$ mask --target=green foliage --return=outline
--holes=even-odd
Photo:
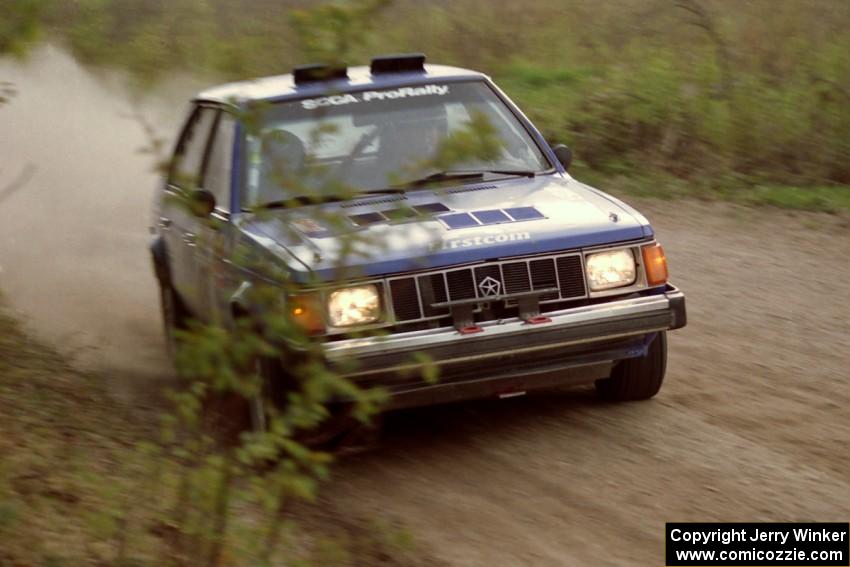
[[[125,68],[148,84],[169,71],[186,71],[229,80],[288,71],[295,64],[309,62],[355,63],[365,61],[371,53],[423,50],[435,61],[488,70],[552,140],[574,146],[578,166],[605,173],[662,171],[688,181],[715,175],[742,175],[759,182],[813,186],[850,183],[850,88],[850,62],[846,30],[850,23],[850,4],[820,0],[805,4],[759,0],[733,6],[721,0],[683,0],[679,2],[624,0],[613,2],[539,0],[531,3],[475,0],[425,4],[411,0],[358,0],[325,2],[306,11],[299,3],[268,0],[174,0],[166,3],[141,0],[84,0],[74,3],[49,3],[42,17],[53,33],[65,38],[78,56],[88,62]],[[5,0],[31,7],[35,0]]]
[[[615,18],[600,8],[600,20],[612,24],[610,29],[595,27],[600,43],[621,44],[615,53],[605,53],[607,45],[581,57],[572,74],[551,66],[548,73],[516,62],[499,68],[495,74],[550,138],[574,145],[579,166],[608,174],[665,172],[693,182],[708,176],[745,176],[748,181],[817,186],[849,182],[850,132],[847,128],[848,113],[841,111],[850,100],[850,66],[833,55],[846,40],[837,22],[827,23],[825,12],[787,3],[775,4],[767,17],[739,5],[732,14],[721,2],[684,3],[703,7],[696,23],[693,13],[659,4],[644,11],[627,7]],[[759,31],[769,36],[756,41],[747,37],[750,18],[760,20]],[[572,37],[559,40],[569,54],[581,53]],[[828,15],[846,22],[850,12],[844,6]],[[691,34],[684,34],[682,24],[694,24]],[[618,26],[627,22],[635,24],[630,31]],[[810,49],[800,49],[803,40]]]
[[[256,436],[240,450],[209,437],[214,430],[196,427],[197,402],[204,389],[196,386],[174,396],[179,411],[165,419],[166,436],[158,437],[143,409],[131,409],[109,397],[94,377],[73,371],[59,355],[28,337],[0,309],[0,507],[0,565],[113,565],[117,566],[210,565],[394,565],[431,564],[412,553],[410,536],[398,528],[371,528],[390,524],[353,516],[347,511],[300,505],[299,500],[314,500],[318,481],[326,477],[330,456],[291,444],[282,459],[278,450],[241,454],[262,444]]]
[[[470,122],[464,127],[452,132],[442,141],[437,152],[433,158],[429,160],[429,166],[438,171],[451,170],[455,164],[460,163],[468,159],[479,160],[485,162],[494,160],[499,156],[503,148],[501,139],[497,130],[489,121],[488,117],[482,113],[476,113],[471,116]]]
[[[76,527],[85,542],[94,541],[106,544],[94,562],[214,566],[226,564],[276,565],[307,560],[287,538],[291,527],[285,520],[296,502],[314,500],[319,483],[328,478],[332,455],[316,447],[328,423],[351,418],[367,423],[388,397],[381,389],[362,389],[345,376],[357,367],[353,360],[330,364],[294,305],[313,309],[321,281],[295,284],[274,260],[239,247],[233,259],[242,270],[266,276],[253,279],[244,298],[252,309],[203,324],[189,320],[169,334],[176,339],[176,367],[185,384],[170,396],[173,409],[161,417],[161,433],[124,451],[118,474],[89,466],[71,443],[60,448],[65,475],[49,488],[53,498],[75,504],[91,499],[101,506],[80,505]],[[69,36],[75,50],[91,62],[119,62],[147,81],[175,60],[214,66],[214,48],[199,40],[215,32],[213,3],[194,1],[159,3],[124,0],[115,4],[92,0],[68,8],[78,24]],[[367,1],[293,13],[303,32],[305,48],[344,59],[354,40],[372,27],[374,15],[385,3]],[[444,143],[437,165],[448,168],[469,156],[487,157],[501,150],[493,128],[482,115]],[[305,182],[306,177],[323,178],[324,170],[308,155],[306,173],[295,174],[282,164],[278,181],[286,203],[300,197],[348,199],[355,191],[336,180],[318,188]],[[380,247],[366,233],[343,236],[335,258],[339,282],[359,275],[346,270],[347,258],[380,253]],[[0,499],[0,530],[17,527],[19,504],[16,497]],[[351,557],[345,548],[319,543],[315,547],[315,560],[343,563]],[[262,140],[267,133],[259,129],[261,106],[238,113],[250,137]],[[317,210],[312,220],[330,227],[347,225],[344,214]],[[168,26],[187,32],[184,37],[164,36],[160,18],[168,15]],[[101,50],[99,41],[126,38],[111,54]],[[432,383],[438,378],[435,365],[421,361],[424,377]],[[156,158],[163,147],[153,136],[145,150]],[[175,198],[174,202],[192,211],[191,197]],[[57,562],[70,562],[75,550],[68,550]],[[312,134],[315,140],[334,132],[319,129]],[[102,483],[107,476],[118,477],[117,482]],[[35,404],[49,403],[38,394]],[[0,475],[0,488],[9,481]],[[111,10],[119,4],[126,12]],[[261,218],[267,211],[254,211]]]
[[[850,213],[850,187],[839,185],[802,187],[761,182],[738,175],[718,175],[689,180],[658,172],[646,172],[639,174],[629,171],[625,174],[608,172],[604,173],[588,169],[581,169],[577,174],[589,183],[604,187],[615,195],[662,198],[666,199],[687,198],[727,200],[752,205],[762,206],[766,205],[780,208],[831,213]]]
[[[804,188],[788,186],[756,186],[751,192],[743,196],[745,201],[755,204],[766,204],[782,208],[826,212],[832,213],[843,212],[850,212],[850,188],[839,186],[817,186]]]
[[[0,14],[4,14],[0,19],[0,55],[9,54],[20,56],[24,54],[27,48],[38,38],[40,29],[39,23],[46,2],[35,0],[0,0]]]
[[[7,530],[11,530],[19,515],[18,508],[9,502],[0,502],[0,534]]]
[[[357,56],[363,56],[363,49],[372,35],[379,12],[387,7],[391,0],[350,0],[329,2],[309,10],[294,10],[291,14],[291,27],[300,41],[301,50],[308,60],[344,65],[354,62]]]

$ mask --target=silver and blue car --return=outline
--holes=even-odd
[[[169,174],[157,196],[151,248],[167,326],[172,330],[191,318],[228,326],[257,309],[249,290],[278,278],[286,282],[286,303],[294,316],[303,316],[310,335],[329,365],[339,365],[357,385],[384,387],[396,408],[491,396],[510,396],[541,388],[594,382],[602,397],[617,400],[648,399],[657,393],[664,377],[667,352],[666,332],[686,325],[685,296],[669,282],[665,255],[647,219],[632,207],[569,176],[570,149],[551,145],[488,76],[466,69],[426,64],[422,54],[374,58],[370,66],[343,68],[306,66],[290,74],[218,86],[197,95],[179,138]],[[264,367],[269,374],[283,372],[296,346],[282,344],[279,364]],[[426,380],[414,370],[425,363],[439,368],[439,381]],[[246,254],[275,269],[245,266]]]

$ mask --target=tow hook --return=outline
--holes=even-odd
[[[463,335],[476,334],[484,331],[484,329],[477,325],[469,325],[458,329],[458,332]]]

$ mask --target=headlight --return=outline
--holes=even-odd
[[[381,312],[380,297],[376,286],[371,284],[336,290],[331,293],[328,300],[328,312],[331,325],[337,327],[341,327],[371,323],[379,319]]]
[[[586,256],[586,269],[591,291],[599,291],[629,285],[635,282],[636,278],[635,260],[632,252],[629,248],[592,254]]]

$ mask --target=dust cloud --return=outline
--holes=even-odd
[[[170,144],[179,126],[186,102],[199,85],[189,80],[174,80],[140,98],[125,78],[115,74],[92,74],[59,48],[48,46],[37,51],[24,61],[0,59],[0,81],[12,82],[17,93],[10,103],[0,107],[0,191],[7,188],[0,203],[0,285],[6,302],[31,331],[71,357],[78,366],[104,373],[118,395],[127,396],[156,386],[156,379],[171,376],[163,351],[157,292],[147,249],[152,197],[158,181],[153,158],[138,151],[149,143],[141,125],[129,115],[138,110]],[[23,178],[27,182],[15,189],[14,182]]]

